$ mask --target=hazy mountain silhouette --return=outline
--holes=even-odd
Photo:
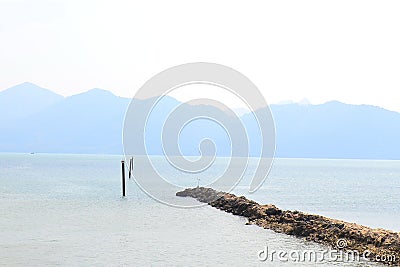
[[[47,108],[61,101],[64,97],[55,93],[54,93],[47,89],[42,88],[34,84],[26,82],[15,86],[8,89],[0,92],[0,123],[5,123],[12,120],[29,116]]]
[[[272,107],[276,125],[277,145],[277,156],[282,157],[304,157],[327,158],[355,158],[400,159],[400,113],[390,111],[377,107],[366,105],[350,105],[335,101],[319,105],[310,105],[304,106],[295,104]]]
[[[0,92],[0,152],[41,152],[64,153],[91,153],[122,154],[122,128],[125,112],[131,99],[116,96],[106,90],[94,89],[84,93],[65,98],[33,84],[25,83]],[[276,126],[276,157],[349,158],[400,159],[400,113],[390,111],[377,107],[365,105],[350,105],[333,101],[320,105],[283,104],[271,106]],[[217,154],[225,156],[230,154],[230,148],[226,133],[221,127],[209,121],[197,120],[182,130],[179,141],[182,152],[186,155],[199,155],[198,143],[205,137],[211,137],[217,144]],[[152,114],[146,129],[146,145],[150,154],[162,154],[161,139],[162,126],[170,111],[181,103],[171,97],[165,97],[159,103]],[[260,140],[253,114],[244,114],[241,118],[250,136],[250,152],[252,156],[258,155],[260,148]],[[226,116],[227,121],[231,120],[226,113],[209,106],[195,106],[185,105],[185,112],[196,114],[199,110],[214,112],[220,116]],[[141,105],[147,105],[150,100],[134,100]],[[176,143],[172,137],[167,136],[166,139]]]
[[[13,124],[2,125],[0,151],[25,152],[33,151],[38,152],[77,153],[121,153],[121,129],[126,108],[129,102],[129,99],[118,97],[107,91],[99,89],[93,89],[88,92],[68,97],[57,103],[36,113],[19,120],[15,120]]]

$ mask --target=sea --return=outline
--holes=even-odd
[[[177,208],[160,203],[141,190],[133,179],[127,179],[126,197],[121,196],[121,156],[115,155],[18,154],[4,154],[0,155],[0,266],[385,266],[378,263],[367,262],[362,259],[343,259],[339,256],[329,257],[321,252],[334,249],[298,238],[281,234],[252,225],[246,225],[247,220],[208,206],[193,208]],[[400,161],[370,160],[290,159],[275,159],[268,177],[259,190],[252,194],[248,192],[248,185],[245,178],[232,191],[263,204],[273,204],[282,209],[297,210],[331,217],[372,227],[400,231]],[[216,171],[204,173],[199,181],[188,175],[189,182],[184,186],[205,182],[215,174],[222,172],[227,159],[222,158],[215,161]],[[160,157],[153,157],[154,163],[168,174],[166,162]],[[185,176],[171,173],[170,180],[179,184],[178,180]],[[312,250],[322,257],[308,257]],[[250,167],[257,165],[256,161],[250,161]]]

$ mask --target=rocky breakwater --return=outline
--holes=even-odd
[[[238,197],[236,195],[217,191],[211,188],[198,187],[177,192],[176,195],[182,197],[192,197],[203,203],[207,203],[211,206],[235,215],[239,215],[248,218],[248,224],[252,224],[281,233],[292,235],[312,241],[328,245],[336,249],[353,250],[357,250],[360,255],[364,255],[371,260],[396,265],[400,265],[400,233],[390,231],[382,229],[373,229],[363,226],[317,215],[309,214],[297,211],[282,210],[273,205],[261,205],[242,196]]]

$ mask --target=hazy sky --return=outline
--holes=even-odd
[[[297,101],[307,97],[312,103],[320,103],[335,99],[348,103],[378,105],[388,109],[400,111],[399,91],[400,87],[400,1],[264,1],[205,0],[201,1],[72,1],[46,1],[42,0],[12,1],[0,0],[0,90],[28,81],[53,90],[63,95],[71,95],[96,87],[107,89],[121,96],[131,97],[140,86],[153,75],[169,67],[188,62],[203,61],[219,63],[235,68],[250,78],[261,90],[269,104],[290,99]]]

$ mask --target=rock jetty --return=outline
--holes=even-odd
[[[317,215],[309,214],[297,211],[282,210],[271,204],[266,205],[262,205],[247,199],[243,196],[237,196],[233,194],[217,191],[211,188],[198,187],[189,189],[176,193],[177,196],[184,197],[192,197],[203,203],[207,203],[211,206],[235,215],[239,215],[248,218],[248,224],[252,224],[281,233],[291,235],[327,245],[337,249],[352,250],[356,250],[362,255],[367,250],[366,257],[372,261],[377,261],[398,266],[400,265],[400,233],[390,231],[382,229],[374,229],[353,223],[346,222]]]

